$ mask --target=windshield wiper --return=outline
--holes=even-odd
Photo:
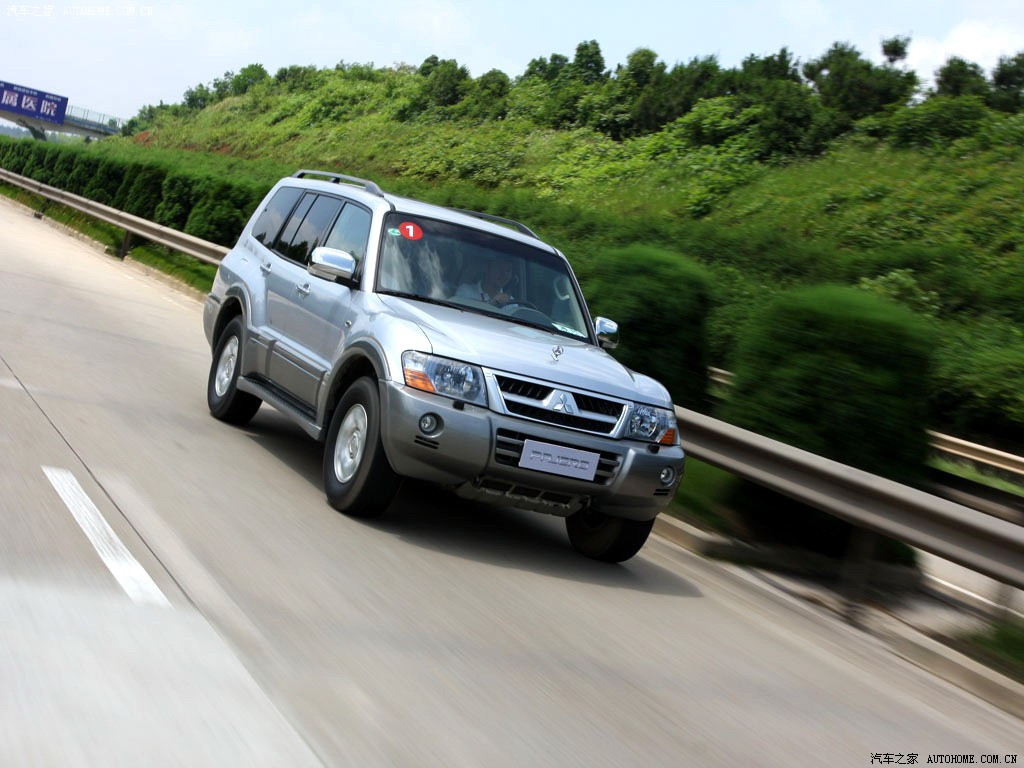
[[[436,305],[466,311],[467,306],[445,300],[408,292],[389,290],[380,290],[379,294],[414,300]]]

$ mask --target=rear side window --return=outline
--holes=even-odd
[[[261,243],[268,247],[273,242],[285,220],[302,193],[301,189],[293,187],[282,187],[275,194],[257,220],[252,229],[252,236]]]
[[[324,244],[329,230],[344,203],[340,199],[322,195],[316,197],[305,213],[297,227],[294,226],[305,206],[307,200],[303,200],[282,234],[281,241],[277,249],[285,257],[302,264],[306,264],[313,249]],[[295,232],[288,241],[284,239],[291,231]]]

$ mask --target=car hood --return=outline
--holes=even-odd
[[[430,342],[434,354],[480,365],[484,367],[628,400],[634,400],[671,408],[671,401],[666,389],[653,378],[628,369],[602,349],[587,342],[536,328],[509,322],[504,319],[398,297],[384,295],[379,297],[394,315],[417,325]],[[561,346],[562,352],[556,358],[552,351]]]

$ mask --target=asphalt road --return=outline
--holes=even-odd
[[[761,585],[739,569],[708,563],[657,539],[621,567],[592,563],[572,552],[558,518],[464,503],[426,486],[407,484],[389,514],[373,523],[348,519],[326,506],[319,481],[321,447],[265,406],[244,430],[225,426],[206,413],[205,386],[210,359],[198,301],[65,235],[6,200],[0,203],[0,727],[0,765],[222,765],[489,766],[872,765],[872,755],[1024,754],[1022,723],[897,658],[875,640]]]

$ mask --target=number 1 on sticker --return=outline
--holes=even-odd
[[[403,238],[410,240],[418,240],[422,238],[423,232],[421,228],[416,224],[412,222],[404,222],[398,226]]]

